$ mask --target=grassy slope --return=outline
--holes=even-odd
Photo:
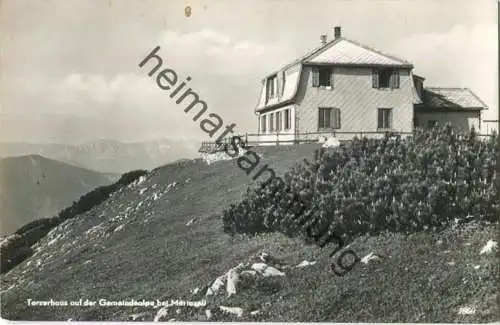
[[[298,263],[305,259],[319,261],[315,265],[302,269],[288,270],[286,277],[267,279],[242,290],[234,298],[219,297],[208,305],[242,306],[246,311],[262,309],[260,316],[244,316],[243,320],[292,321],[450,322],[457,321],[492,321],[498,318],[496,303],[498,273],[495,254],[479,255],[479,250],[490,239],[496,238],[494,225],[475,230],[470,226],[460,230],[449,230],[441,234],[422,233],[413,235],[387,234],[370,238],[358,238],[350,246],[361,257],[371,252],[383,254],[384,260],[366,265],[360,264],[344,277],[336,277],[328,268],[332,261],[328,256],[332,248],[326,247],[322,250],[305,244],[299,239],[290,239],[278,234],[269,234],[251,238],[238,237],[232,238],[222,233],[222,223],[219,215],[223,208],[239,199],[252,179],[236,166],[236,161],[227,161],[208,166],[199,160],[168,165],[154,171],[145,182],[114,195],[102,205],[72,220],[66,221],[42,240],[39,252],[2,277],[2,290],[11,289],[1,294],[3,318],[22,320],[127,320],[132,313],[145,312],[144,320],[152,320],[157,310],[138,307],[28,307],[25,299],[54,300],[100,299],[116,300],[137,299],[155,300],[179,299],[194,300],[189,294],[190,289],[204,286],[229,269],[264,249],[289,262]],[[278,151],[265,150],[261,165],[267,163],[280,174],[303,157],[312,158],[317,145],[304,145],[295,148],[282,148]],[[198,314],[188,308],[181,308],[181,314],[173,316],[178,320],[204,320],[202,309]],[[458,307],[477,305],[477,314],[469,316],[458,316]],[[221,320],[236,320],[236,316],[216,316]],[[198,221],[190,226],[184,225],[194,216]],[[157,200],[151,198],[161,192],[166,193]],[[178,185],[166,191],[175,180]],[[141,196],[139,190],[149,187]],[[113,231],[120,225],[125,226],[118,231]],[[92,233],[85,232],[95,226]]]
[[[110,184],[118,176],[104,174],[43,157],[39,155],[29,155],[31,156],[11,157],[0,160],[0,189],[1,221],[1,235],[10,234],[27,223],[39,218],[52,216],[84,194],[99,186]]]

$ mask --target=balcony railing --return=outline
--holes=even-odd
[[[293,133],[268,133],[264,134],[252,133],[247,133],[238,136],[242,141],[241,146],[244,147],[290,145],[312,143],[317,143],[321,136],[335,137],[341,142],[346,142],[350,141],[355,137],[361,138],[365,137],[370,138],[382,138],[387,134],[400,135],[404,137],[413,135],[413,132],[383,131],[345,131],[341,132],[331,131],[327,131],[323,132]],[[219,143],[207,141],[203,141],[199,150],[199,152],[207,153],[221,151],[226,146],[231,144],[232,137],[225,138]],[[477,137],[481,139],[490,137],[491,135],[478,134]]]

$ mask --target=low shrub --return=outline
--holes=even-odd
[[[417,130],[412,137],[402,139],[399,135],[388,134],[382,139],[355,138],[350,142],[323,156],[314,164],[297,164],[283,178],[285,186],[276,180],[264,187],[248,190],[242,201],[229,207],[223,212],[224,232],[253,234],[261,232],[280,231],[292,236],[302,234],[309,238],[328,240],[333,236],[339,236],[347,240],[358,234],[368,233],[373,234],[385,230],[409,232],[430,229],[437,230],[447,226],[450,222],[466,222],[474,220],[497,221],[499,216],[498,188],[495,184],[497,177],[495,167],[499,152],[495,147],[498,141],[496,134],[485,141],[477,139],[475,132],[455,133],[450,124],[427,131]]]

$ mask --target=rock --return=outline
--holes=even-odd
[[[216,279],[208,289],[207,288],[206,296],[212,295],[216,295],[220,289],[221,288],[224,286],[224,282],[227,278],[227,274],[224,274]]]
[[[121,225],[119,226],[114,229],[114,232],[117,232],[123,229],[124,227],[124,225]]]
[[[254,270],[258,272],[262,272],[269,266],[265,263],[255,263],[250,267]]]
[[[229,297],[234,294],[236,294],[236,287],[240,276],[239,271],[237,268],[233,268],[228,272],[227,281],[226,291],[227,291]]]
[[[282,268],[286,267],[285,263],[281,260],[272,256],[272,255],[266,252],[261,252],[259,255],[259,259],[263,262],[268,265],[271,265],[277,268]]]
[[[141,313],[133,314],[128,316],[129,320],[133,321],[138,320],[144,320],[144,317],[147,316],[148,313],[147,312],[143,312]]]
[[[253,270],[245,270],[240,273],[241,276],[251,277],[255,277],[257,274],[257,272]]]
[[[282,272],[275,268],[264,263],[254,263],[251,268],[255,270],[263,276],[265,277],[276,276],[285,276],[285,273]]]
[[[362,258],[361,261],[362,263],[367,264],[372,260],[376,260],[380,259],[379,257],[372,252]]]
[[[322,146],[322,148],[332,148],[339,147],[340,145],[340,143],[337,138],[333,137],[327,137]]]
[[[310,262],[306,260],[303,261],[295,267],[298,268],[304,267],[316,264],[316,261]]]
[[[167,316],[168,316],[168,308],[166,307],[162,307],[157,313],[152,321],[157,322],[161,320]]]
[[[486,244],[481,250],[480,253],[480,255],[487,254],[493,251],[493,249],[497,247],[497,242],[492,240],[489,240]]]

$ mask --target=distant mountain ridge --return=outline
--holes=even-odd
[[[182,158],[192,158],[196,156],[199,145],[199,142],[191,140],[173,139],[169,139],[165,138],[152,141],[148,141],[132,143],[124,143],[113,140],[99,140],[80,144],[34,143],[26,143],[22,142],[12,143],[0,143],[0,156],[5,157],[11,157],[35,154],[84,168],[100,172],[109,173],[124,173],[132,170],[141,169],[152,169]]]
[[[56,215],[62,209],[70,205],[82,195],[99,186],[110,184],[118,178],[120,174],[104,174],[43,157],[39,155],[29,155],[27,156],[0,158],[0,215],[1,235],[10,234],[27,223],[40,218]]]

